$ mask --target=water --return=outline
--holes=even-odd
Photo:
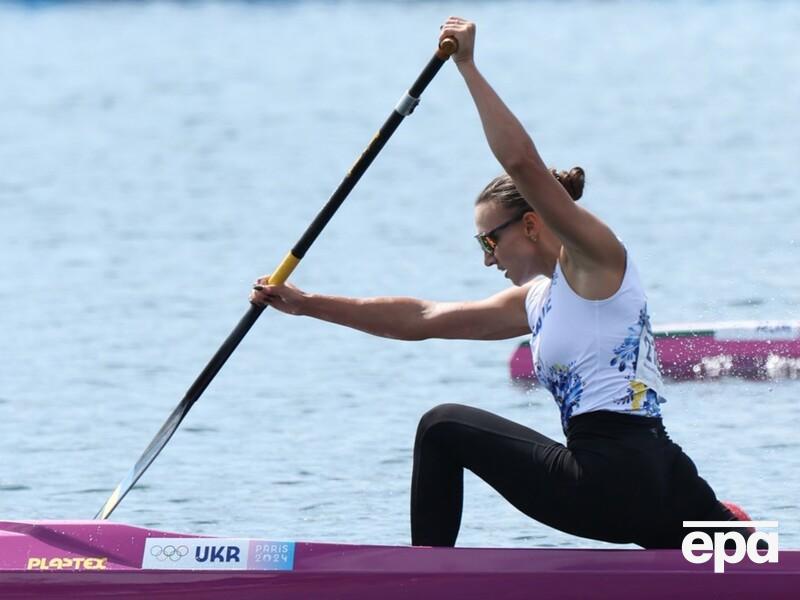
[[[0,515],[4,518],[88,518],[94,515],[243,313],[251,280],[277,266],[433,52],[438,25],[448,14],[464,11],[479,23],[478,65],[532,132],[547,162],[563,168],[580,163],[589,175],[584,202],[624,238],[647,283],[653,322],[797,318],[800,305],[798,193],[793,177],[800,154],[800,51],[800,6],[791,2],[575,2],[524,3],[131,3],[1,4],[0,9],[0,326]],[[515,388],[508,382],[507,361],[517,341],[404,343],[375,338],[319,322],[266,312],[113,518],[135,524],[198,533],[377,543],[407,543],[411,449],[418,416],[437,403],[455,401],[481,406],[561,439],[558,412],[545,391]],[[471,203],[479,188],[498,172],[463,84],[451,64],[446,66],[299,267],[292,281],[308,290],[341,295],[408,295],[436,299],[478,299],[504,288],[497,271],[484,269],[472,233]],[[779,520],[782,547],[800,547],[798,511],[799,381],[748,382],[726,379],[670,385],[665,423],[721,497],[739,501],[755,518]],[[520,515],[480,481],[468,474],[460,545],[603,546],[553,531]]]

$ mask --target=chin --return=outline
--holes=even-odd
[[[522,278],[513,277],[515,278],[508,277],[515,286],[521,286],[526,284],[535,279],[536,275],[527,275]]]

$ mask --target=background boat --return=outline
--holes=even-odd
[[[679,323],[653,327],[659,362],[664,376],[677,380],[702,379],[710,377],[731,376],[755,379],[799,378],[800,374],[800,321],[739,321],[711,323]],[[512,380],[535,380],[530,347],[527,341],[518,346],[510,358],[509,367]]]

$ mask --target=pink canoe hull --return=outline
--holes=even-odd
[[[5,598],[100,598],[123,597],[218,599],[309,599],[447,599],[614,598],[618,600],[648,598],[787,598],[800,589],[800,550],[780,551],[779,563],[755,564],[746,559],[715,575],[711,564],[689,564],[678,550],[534,549],[425,548],[307,543],[293,543],[291,564],[279,564],[278,570],[268,570],[263,564],[250,567],[255,555],[240,563],[201,569],[164,560],[162,548],[168,545],[173,550],[200,544],[234,546],[233,541],[164,532],[105,522],[0,522],[0,597]],[[158,558],[173,566],[142,566],[148,560],[153,564],[153,548],[158,549]],[[238,540],[240,550],[252,549],[259,540]]]
[[[748,378],[800,377],[800,321],[763,322],[688,323],[663,326],[654,328],[657,354],[664,376],[677,380],[722,376],[732,376]],[[525,341],[516,349],[510,360],[511,378],[517,380],[535,380],[530,349]]]

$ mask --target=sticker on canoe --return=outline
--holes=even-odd
[[[295,543],[244,539],[203,538],[159,538],[151,537],[146,540],[142,564],[142,569],[184,570],[293,570]]]
[[[26,567],[27,570],[105,570],[107,565],[107,557],[86,557],[74,556],[72,557],[29,557]]]

